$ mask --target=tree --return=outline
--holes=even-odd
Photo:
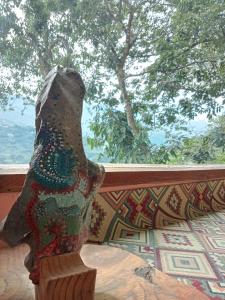
[[[216,118],[212,119],[209,124],[208,135],[215,146],[221,148],[224,153],[225,151],[225,115],[221,115]]]
[[[223,107],[225,100],[224,96],[225,90],[225,14],[225,2],[218,0],[168,0],[167,2],[171,9],[169,26],[166,29],[161,39],[156,41],[154,45],[157,57],[156,61],[149,71],[149,84],[148,88],[151,92],[151,97],[161,98],[161,102],[166,103],[169,107],[173,104],[179,115],[183,115],[189,118],[193,118],[199,113],[207,113],[209,118],[217,114]],[[173,101],[178,97],[176,102]]]
[[[214,148],[207,134],[205,135],[200,135],[196,137],[192,137],[186,138],[183,142],[181,147],[180,148],[180,153],[183,160],[183,162],[190,162],[200,164],[204,163],[208,163],[215,159],[215,146]]]
[[[22,1],[11,0],[6,3],[1,3],[1,8],[3,15],[1,22],[4,26],[0,49],[2,49],[2,67],[6,69],[13,80],[6,79],[10,85],[3,81],[2,97],[5,101],[9,95],[21,95],[28,99],[33,97],[37,93],[38,85],[31,86],[29,79],[34,77],[38,84],[54,64],[60,64],[76,67],[80,66],[81,72],[85,75],[88,88],[87,100],[95,104],[95,119],[91,127],[94,131],[94,137],[91,144],[95,146],[100,144],[104,147],[106,154],[111,155],[113,146],[118,144],[116,135],[110,137],[104,129],[105,124],[104,119],[108,119],[107,128],[119,129],[120,141],[118,148],[119,157],[125,161],[149,161],[148,157],[151,150],[148,132],[153,123],[153,113],[147,112],[148,106],[143,92],[146,78],[145,74],[138,74],[141,66],[150,60],[153,54],[153,50],[151,45],[153,29],[159,26],[162,12],[160,1],[140,0],[136,1],[130,0],[94,0],[66,1],[52,0]],[[130,151],[127,151],[127,138],[129,134]],[[18,18],[18,9],[23,17]],[[23,79],[28,80],[28,84],[24,84]],[[3,44],[6,39],[7,47]]]
[[[57,0],[28,0],[24,1],[18,0],[10,0],[6,1],[2,0],[0,2],[1,15],[0,20],[0,52],[1,56],[0,63],[1,70],[0,79],[1,84],[0,101],[2,107],[7,106],[10,96],[23,97],[25,103],[34,101],[43,79],[54,65],[61,64],[65,66],[76,67],[76,51],[74,47],[76,36],[74,28],[76,27],[73,16],[76,5],[76,0],[70,0],[63,1]]]
[[[151,162],[159,155],[164,163],[169,156],[165,147],[159,149],[151,144],[149,134],[154,127],[165,126],[169,132],[171,126],[182,125],[185,118],[193,119],[196,114],[205,112],[210,116],[215,115],[221,108],[217,100],[224,99],[224,2],[217,0],[159,0],[65,0],[36,0],[10,0],[0,2],[1,11],[0,26],[2,33],[0,40],[1,67],[6,71],[2,73],[1,99],[3,104],[7,102],[9,95],[21,95],[26,99],[31,99],[36,95],[39,83],[54,64],[74,67],[80,71],[85,80],[87,88],[87,102],[91,103],[93,119],[91,125],[93,136],[89,138],[89,144],[94,147],[101,146],[108,157],[115,161],[128,162]],[[22,16],[18,17],[18,10]],[[34,78],[37,84],[33,84]]]
[[[148,97],[149,92],[145,89],[147,81],[148,68],[154,59],[153,40],[160,38],[155,36],[154,30],[159,31],[163,19],[164,27],[167,19],[164,12],[165,8],[163,1],[135,0],[121,0],[117,1],[97,0],[91,1],[86,0],[80,1],[78,17],[79,20],[78,25],[81,33],[79,41],[84,43],[82,56],[87,67],[87,73],[91,74],[88,86],[88,97],[92,102],[92,110],[94,110],[94,117],[91,127],[94,133],[93,137],[88,140],[94,146],[99,146],[103,147],[106,154],[114,160],[125,162],[152,162],[153,152],[153,147],[149,139],[149,132],[155,125],[154,111],[155,103],[151,101]],[[92,46],[91,50],[87,52],[84,44],[88,42]],[[91,26],[87,25],[91,22]]]
[[[215,117],[209,122],[207,130],[203,133],[194,136],[189,134],[189,136],[183,136],[177,143],[177,140],[171,142],[170,146],[174,145],[173,146],[175,153],[174,157],[170,157],[170,163],[196,163],[200,164],[205,163],[225,163],[225,115],[222,115]]]

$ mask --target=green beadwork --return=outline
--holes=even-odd
[[[57,130],[52,128],[48,128],[47,124],[43,124],[38,134],[37,139],[35,146],[35,151],[31,161],[31,166],[36,180],[45,187],[53,189],[63,189],[72,186],[76,183],[76,160],[74,152],[71,148],[65,148],[63,139],[61,133]]]

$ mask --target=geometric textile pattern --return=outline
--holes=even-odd
[[[177,220],[170,219],[167,217],[166,219],[164,215],[163,218],[162,215],[158,214],[157,224],[156,228],[159,229],[169,230],[182,231],[191,231],[191,229],[187,222],[180,222]],[[160,215],[162,217],[161,221],[159,218]]]
[[[183,249],[185,250],[202,251],[205,249],[204,248],[193,233],[189,232],[173,231],[164,230],[160,230],[156,229],[158,230],[154,230],[155,242],[158,247],[162,247],[170,249],[176,249],[180,250]]]
[[[109,245],[119,247],[128,251],[132,252],[146,260],[151,265],[174,277],[178,280],[193,286],[203,292],[212,300],[225,300],[225,209],[223,211],[205,214],[204,216],[194,220],[190,220],[177,223],[173,222],[171,218],[167,218],[168,222],[160,222],[160,229],[150,230],[142,230],[134,227],[128,226],[120,220],[118,228],[110,227],[110,233],[111,233]],[[192,186],[192,191],[195,189]]]
[[[141,228],[152,228],[152,224],[151,220],[153,219],[153,215],[155,210],[155,204],[153,200],[151,199],[151,195],[149,191],[146,189],[140,189],[134,191],[130,193],[122,207],[125,207],[127,212],[125,218],[126,220],[127,218],[128,223],[131,224],[135,225]]]
[[[110,192],[99,193],[94,208],[92,222],[90,241],[96,241],[96,236],[98,235],[97,241],[101,242],[106,241],[109,234],[109,230],[113,228],[118,219],[121,220],[129,226],[140,229],[149,229],[160,228],[162,229],[175,225],[174,230],[182,230],[189,231],[189,228],[185,229],[179,227],[178,223],[184,220],[197,219],[211,212],[215,212],[220,211],[225,208],[225,180],[194,183],[184,184],[179,184],[166,186],[142,188],[130,190],[122,190]],[[201,226],[202,233],[208,234],[205,227]],[[216,223],[214,229],[216,235]],[[105,207],[104,212],[101,210]]]
[[[119,242],[123,242],[135,244],[148,244],[149,242],[149,235],[147,230],[143,230],[137,229],[133,227],[129,226],[124,222],[121,220],[117,219],[117,221],[114,226],[111,232],[111,234],[109,240],[109,241],[113,241],[117,243]]]
[[[115,210],[109,205],[107,201],[106,201],[102,198],[101,194],[97,194],[97,195],[93,203],[93,207],[91,219],[90,230],[89,237],[89,241],[96,242],[101,242],[105,239],[106,235],[106,233],[112,222],[112,220],[115,214]]]
[[[149,263],[182,281],[195,287],[209,296],[213,300],[225,300],[225,294],[225,180],[215,180],[213,181],[144,188],[129,190],[99,193],[93,205],[93,213],[91,227],[90,241],[104,242],[110,245],[122,248],[139,255]]]
[[[215,200],[219,203],[223,205],[224,204],[225,194],[225,181],[219,181],[215,188],[214,188],[213,192],[213,196]]]
[[[223,294],[225,299],[225,283],[221,282],[208,282],[208,284],[210,288],[211,292],[215,294],[215,293],[220,294],[221,294],[221,297]]]
[[[206,249],[211,252],[218,253],[224,253],[225,245],[225,234],[223,235],[204,235],[203,233],[202,238],[202,240],[204,244]]]
[[[194,277],[208,279],[217,279],[217,277],[213,270],[204,253],[183,251],[167,250],[160,249],[158,252],[158,261],[160,269],[168,274],[182,276],[182,275]]]
[[[92,206],[93,208],[91,219],[90,230],[93,235],[98,236],[101,226],[103,223],[105,216],[106,218],[106,213],[96,201],[95,201]]]
[[[211,189],[208,188],[207,183],[203,182],[196,185],[190,194],[190,202],[192,205],[200,210],[207,212],[211,211],[212,210],[211,206],[212,200],[212,193]]]
[[[176,219],[180,220],[184,220],[185,218],[185,210],[188,199],[182,189],[180,185],[177,185],[173,186],[168,186],[165,191],[165,192],[159,200],[158,198],[158,208],[169,216]]]
[[[127,192],[127,190],[125,191],[118,191],[103,193],[101,193],[102,197],[116,210],[118,210],[123,203],[129,195],[130,193],[129,189]]]

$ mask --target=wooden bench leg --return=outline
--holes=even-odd
[[[85,266],[79,254],[75,253],[66,254],[55,256],[42,258],[40,264],[40,284],[35,286],[35,299],[38,300],[94,300],[94,294],[96,278],[96,270]]]

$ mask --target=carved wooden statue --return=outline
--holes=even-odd
[[[40,274],[40,262],[42,257],[53,256],[71,252],[79,252],[83,243],[87,240],[93,201],[97,187],[101,184],[104,174],[104,169],[86,159],[82,143],[81,122],[83,99],[85,92],[85,86],[79,74],[71,69],[55,67],[47,76],[36,104],[36,136],[33,155],[31,159],[29,170],[21,193],[6,219],[1,236],[9,245],[14,246],[24,242],[29,244],[31,250],[25,261],[26,266],[30,273],[30,278],[34,284],[39,284]]]

